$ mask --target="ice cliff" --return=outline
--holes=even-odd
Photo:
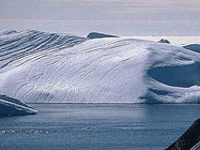
[[[181,47],[174,46],[169,44],[140,40],[122,37],[94,39],[62,34],[53,34],[30,30],[21,32],[13,31],[2,31],[0,34],[0,94],[4,94],[22,101],[32,103],[150,103],[196,103],[200,102],[200,53]]]

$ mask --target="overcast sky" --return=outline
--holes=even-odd
[[[21,30],[32,29],[53,32],[63,32],[84,35],[92,31],[104,32],[121,35],[200,35],[200,0],[0,0],[0,30],[9,29]]]

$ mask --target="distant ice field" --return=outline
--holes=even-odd
[[[155,39],[150,38],[143,40],[133,37],[117,37],[94,39],[72,35],[40,32],[32,30],[18,32],[16,31],[0,31],[0,93],[27,103],[146,103],[150,104],[159,103],[200,103],[200,52],[183,48],[181,44],[187,44],[188,40],[182,41],[178,37],[172,42],[168,39],[173,44],[160,43]]]
[[[200,36],[130,36],[129,39],[130,37],[132,38],[145,40],[154,41],[156,42],[161,40],[162,39],[167,39],[171,44],[175,45],[179,45],[182,46],[180,45],[195,44],[200,44]]]

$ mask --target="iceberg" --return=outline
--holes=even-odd
[[[87,37],[88,38],[92,39],[99,38],[103,38],[112,37],[116,37],[118,36],[107,34],[95,32],[92,32],[88,34]]]
[[[29,30],[18,32],[10,31],[1,32],[0,37],[0,92],[11,97],[18,99],[23,102],[30,103],[145,103],[150,104],[161,103],[200,103],[200,53],[178,46],[162,43],[142,40],[126,37],[112,37],[92,39],[88,38],[69,35],[45,33],[39,31]]]
[[[0,117],[14,116],[23,115],[37,114],[37,110],[36,110],[28,105],[23,103],[16,99],[9,97],[5,95],[0,95]]]
[[[170,42],[166,39],[162,39],[159,41],[157,42],[164,43],[170,44]]]

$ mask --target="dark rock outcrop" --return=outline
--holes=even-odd
[[[197,146],[197,148],[200,141],[200,119],[199,119],[197,120],[196,120],[182,136],[177,139],[177,141],[176,141],[171,145],[167,148],[164,150],[190,150],[192,148]]]

